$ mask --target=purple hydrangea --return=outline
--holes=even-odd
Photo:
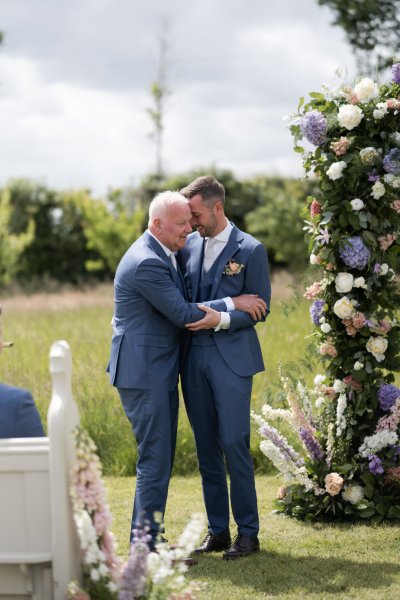
[[[380,180],[380,177],[376,169],[371,170],[373,171],[368,172],[368,181],[371,182],[375,182]]]
[[[313,302],[313,303],[310,308],[310,313],[311,319],[314,325],[319,325],[320,323],[320,318],[322,317],[323,313],[323,308],[325,304],[325,300],[318,299]]]
[[[301,438],[310,456],[313,461],[318,461],[324,459],[324,452],[319,442],[312,433],[311,431],[303,427],[300,427],[299,432]]]
[[[346,266],[359,270],[363,270],[366,266],[370,257],[370,250],[365,245],[361,237],[356,236],[348,238],[346,242],[341,247],[339,251],[340,256]]]
[[[398,63],[394,63],[392,67],[392,74],[393,80],[396,84],[400,84],[400,62],[396,62]]]
[[[384,411],[389,411],[394,404],[396,400],[400,395],[400,389],[392,384],[385,384],[380,387],[378,394],[378,398],[380,406]]]
[[[383,468],[382,463],[379,457],[373,454],[372,454],[368,456],[369,466],[369,471],[374,475],[380,475],[384,473],[384,469]]]
[[[383,167],[386,172],[395,175],[400,175],[400,148],[392,148],[385,156],[383,160]]]
[[[322,145],[326,140],[327,125],[327,120],[324,115],[317,110],[312,110],[304,115],[301,120],[300,125],[301,130],[303,134],[307,139],[311,143],[317,146]]]

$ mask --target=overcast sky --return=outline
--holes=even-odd
[[[166,171],[171,174],[212,165],[231,169],[240,177],[262,174],[301,175],[300,157],[292,151],[292,139],[282,118],[295,111],[300,96],[319,89],[322,83],[334,83],[337,68],[354,73],[354,60],[341,29],[331,26],[332,12],[312,0],[143,0],[1,0],[0,27],[5,36],[0,52],[0,185],[14,177],[29,177],[59,189],[87,187],[97,194],[105,194],[107,189],[131,184],[135,185],[155,167],[155,146],[148,136],[153,126],[145,109],[151,106],[150,87],[157,75],[158,37],[163,19],[168,20],[170,42],[168,83],[172,92],[166,106],[163,160]]]

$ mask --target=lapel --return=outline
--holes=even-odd
[[[213,281],[210,295],[210,299],[214,299],[219,285],[220,283],[223,271],[229,259],[231,259],[240,248],[240,243],[243,238],[243,236],[238,228],[234,224],[232,231],[228,241],[224,249],[218,257],[217,256],[216,263],[217,263]]]
[[[186,292],[185,287],[181,273],[173,266],[171,259],[167,256],[165,252],[157,240],[146,231],[142,234],[146,243],[151,249],[154,252],[163,260],[168,267],[170,271],[172,277],[175,283],[184,296],[186,297]]]

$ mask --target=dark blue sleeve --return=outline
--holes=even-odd
[[[21,395],[23,392],[23,397],[21,397],[20,404],[16,417],[17,417],[16,430],[15,437],[40,437],[45,436],[45,434],[39,413],[32,396],[28,391],[21,390]]]

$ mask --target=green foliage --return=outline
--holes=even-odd
[[[25,249],[31,244],[34,236],[34,224],[32,220],[27,221],[26,230],[16,234],[10,232],[10,223],[12,215],[12,209],[10,203],[10,194],[8,190],[5,190],[0,193],[0,245],[1,249],[0,258],[0,287],[9,284],[18,273],[20,267],[19,264],[20,258]]]
[[[318,0],[318,4],[329,6],[334,12],[335,16],[334,25],[340,26],[344,31],[351,46],[357,55],[361,55],[361,66],[367,66],[372,74],[375,68],[381,70],[389,66],[393,55],[397,54],[400,49],[400,0]],[[375,53],[376,64],[372,64],[372,57]]]

